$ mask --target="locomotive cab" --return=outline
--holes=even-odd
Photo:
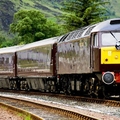
[[[120,48],[119,41],[120,35],[120,31],[109,31],[111,32],[107,32],[101,33],[101,69],[102,71],[106,71],[111,71],[111,73],[111,77],[113,73],[114,74],[114,78],[111,82],[111,80],[106,80],[108,78],[109,79],[110,77],[110,75],[109,76],[108,73],[108,72],[105,73],[103,72],[103,79],[102,79],[105,84],[111,84],[115,81],[116,83],[120,83],[120,74],[119,76],[120,72],[120,51],[119,46]],[[105,76],[107,75],[108,76],[107,78]],[[109,74],[110,74],[110,72],[109,72]]]
[[[114,95],[114,93],[118,95],[119,94],[120,94],[119,90],[120,84],[120,40],[119,42],[120,38],[120,31],[111,31],[107,32],[102,32],[101,35],[101,63],[100,68],[102,72],[103,70],[102,75],[102,80],[106,86],[107,93],[111,94],[109,95]]]
[[[91,35],[91,66],[92,70],[101,82],[102,85],[100,86],[105,87],[104,90],[105,90],[104,93],[110,96],[115,94],[120,95],[119,89],[120,85],[120,20],[119,18],[117,19],[112,19],[105,22],[99,24],[92,30]]]

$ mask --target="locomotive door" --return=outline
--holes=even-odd
[[[99,46],[99,42],[98,37],[99,39],[98,34],[99,33],[93,33],[91,36],[91,67],[93,72],[95,72],[99,71],[100,55],[100,54],[99,51],[100,53]]]

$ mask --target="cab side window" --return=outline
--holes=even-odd
[[[96,33],[94,34],[93,35],[93,45],[94,47],[98,47],[98,34]]]

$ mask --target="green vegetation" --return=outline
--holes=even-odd
[[[104,5],[108,5],[110,3],[108,2],[104,2],[101,0],[73,0],[69,1],[69,2],[66,0],[66,2],[64,2],[63,9],[61,9],[67,13],[62,15],[62,20],[64,20],[64,25],[67,30],[68,28],[68,31],[70,31],[81,27],[88,26],[88,25],[97,23],[106,19],[108,19],[108,17],[104,15],[107,13],[106,8],[102,6]]]
[[[29,114],[27,115],[22,114],[24,113],[20,113],[17,115],[21,117],[25,119],[23,120],[32,120],[31,116]]]
[[[22,1],[18,0],[9,0],[15,4],[15,7],[16,11],[20,10],[21,9],[25,9],[29,10],[34,9],[39,10],[43,13],[45,14],[48,19],[52,17],[53,17],[56,22],[57,20],[56,16],[63,13],[62,12],[60,9],[61,5],[59,1],[59,0],[58,1],[54,0],[20,0]]]
[[[109,11],[114,11],[114,15],[109,16],[112,18],[116,17],[120,17],[120,11],[119,13],[120,7],[119,8],[120,4],[120,0],[109,0],[110,2],[111,7],[107,8]]]
[[[49,21],[53,21],[51,22],[62,24],[66,22],[62,20],[64,19],[60,19],[59,16],[60,16],[66,13],[66,12],[61,9],[62,8],[64,7],[63,2],[63,1],[67,1],[67,3],[70,3],[70,1],[80,1],[78,0],[0,0],[0,47],[10,46],[20,44],[26,43],[25,41],[21,42],[21,36],[17,36],[19,35],[19,33],[15,34],[16,35],[9,33],[9,28],[11,23],[13,23],[13,17],[15,13],[21,10],[38,10],[43,14],[44,14],[48,22]],[[107,16],[107,18],[111,18],[120,17],[119,7],[120,5],[120,0],[104,0],[106,1],[111,3],[108,5],[102,5],[100,6],[104,9],[105,8],[107,12],[106,12],[105,16]],[[60,27],[61,34],[65,33],[66,30],[61,28]],[[78,13],[81,13],[80,10],[81,7],[79,6],[75,8],[79,10]],[[88,0],[79,0],[84,2],[86,1],[90,1]],[[75,17],[75,14],[72,13],[71,15]],[[92,2],[93,4],[93,1],[100,1],[98,0],[93,0]],[[88,14],[89,10],[88,11],[86,15]],[[77,27],[80,27],[80,25],[78,24],[79,26]],[[79,20],[77,19],[76,19],[77,21]],[[69,15],[71,14],[66,14]],[[50,22],[49,25],[51,24]],[[81,24],[84,25],[86,24]],[[86,5],[88,5],[87,3]],[[31,39],[30,41],[32,41]]]
[[[14,23],[10,24],[10,31],[14,33],[18,33],[18,37],[20,38],[20,43],[23,42],[24,44],[28,43],[33,42],[44,39],[56,36],[58,36],[60,32],[59,33],[60,28],[59,26],[51,21],[48,21],[44,14],[37,10],[21,10],[14,14],[14,17],[13,22]]]

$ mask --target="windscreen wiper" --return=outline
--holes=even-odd
[[[120,50],[120,42],[110,30],[111,35],[115,38],[116,42],[116,45],[115,46],[117,50]]]

